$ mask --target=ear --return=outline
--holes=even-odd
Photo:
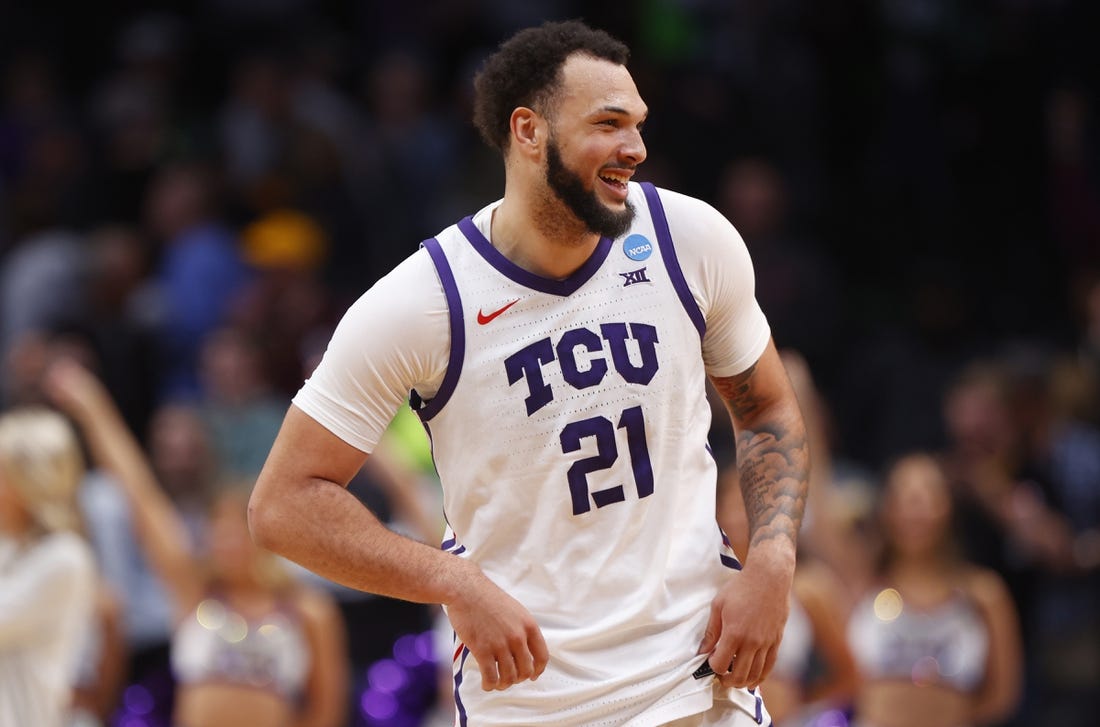
[[[512,149],[525,157],[536,158],[541,155],[547,133],[546,122],[538,113],[527,107],[517,107],[512,113],[510,118],[511,142]]]

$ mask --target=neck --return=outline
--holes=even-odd
[[[929,574],[942,574],[947,568],[948,564],[940,554],[934,551],[924,553],[904,554],[899,554],[894,557],[889,569],[895,577],[922,577]]]
[[[530,272],[552,279],[565,279],[585,264],[597,246],[601,236],[590,231],[548,190],[544,199],[535,198],[531,195],[521,195],[513,189],[506,189],[504,199],[493,215],[491,225],[491,239],[494,246],[513,263]]]
[[[233,600],[240,600],[247,601],[254,600],[258,597],[265,598],[269,596],[270,589],[261,583],[251,574],[235,574],[231,576],[223,575],[220,579],[220,584],[227,597]]]

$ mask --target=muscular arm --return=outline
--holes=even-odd
[[[292,405],[255,486],[249,505],[249,525],[256,544],[286,557],[331,580],[364,591],[421,603],[449,603],[458,596],[470,565],[439,550],[401,536],[389,530],[345,488],[368,456],[347,444],[296,407]]]
[[[700,653],[709,653],[711,667],[721,676],[724,685],[756,687],[772,669],[789,607],[787,600],[793,578],[797,537],[806,501],[809,471],[809,456],[806,433],[796,398],[773,343],[769,342],[759,360],[745,372],[731,377],[711,379],[732,417],[736,439],[737,467],[749,528],[749,547],[742,571],[720,592],[712,604],[710,620]]]
[[[383,524],[345,488],[368,456],[340,439],[301,410],[292,405],[255,486],[249,505],[249,525],[256,544],[291,559],[331,580],[361,590],[415,602],[445,604],[456,633],[476,659],[481,670],[483,689],[502,689],[522,679],[537,677],[545,668],[547,656],[544,641],[531,615],[516,601],[494,585],[474,563],[394,533]]]
[[[758,362],[742,373],[731,377],[711,379],[730,412],[736,437],[737,467],[749,525],[749,558],[759,549],[766,549],[776,556],[793,559],[808,488],[809,454],[806,432],[798,404],[774,346],[770,342]]]

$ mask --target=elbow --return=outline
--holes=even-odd
[[[252,542],[258,547],[269,551],[277,552],[280,540],[278,536],[279,531],[278,524],[279,519],[276,509],[276,505],[271,498],[263,495],[261,490],[258,486],[250,496],[247,509],[247,521]]]

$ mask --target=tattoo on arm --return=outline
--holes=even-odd
[[[806,433],[800,417],[769,416],[762,408],[762,403],[754,392],[751,380],[755,367],[737,376],[714,382],[717,390],[726,402],[738,425],[736,448],[738,472],[750,528],[750,547],[777,538],[786,538],[796,544],[807,495],[809,463],[809,454]]]
[[[735,418],[743,419],[756,411],[759,403],[751,393],[750,380],[755,371],[756,364],[753,364],[748,370],[734,377],[714,382],[717,390],[728,405]]]

